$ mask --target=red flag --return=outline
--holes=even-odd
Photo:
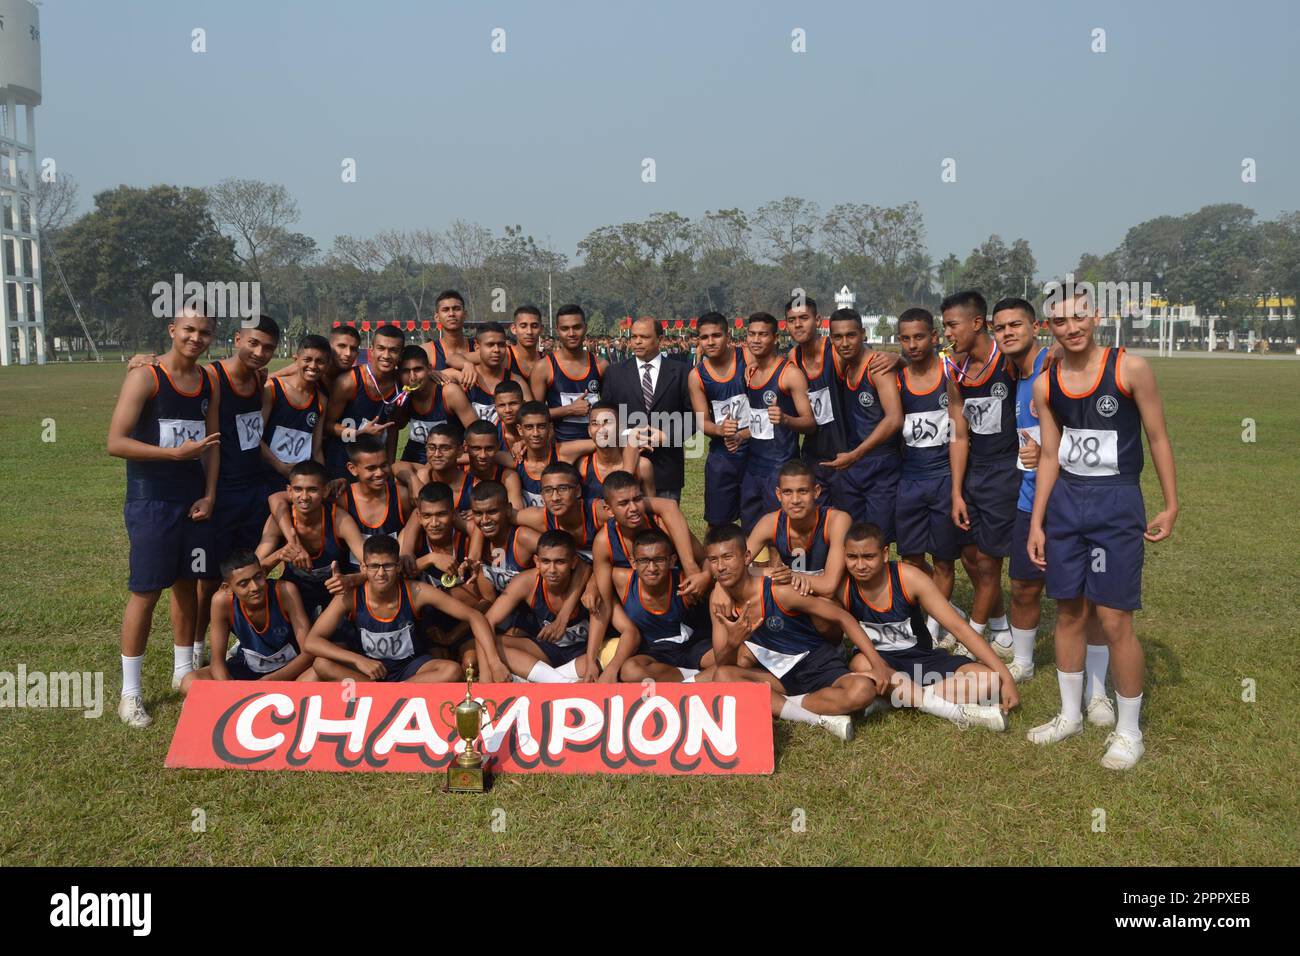
[[[407,320],[406,327],[408,331],[414,331],[416,327],[416,324],[414,320]]]
[[[334,328],[338,328],[341,326],[341,322],[337,320],[335,320],[332,324],[333,329]]]
[[[371,327],[371,323],[367,320],[368,321],[363,321],[361,327],[363,331],[370,331]]]
[[[739,329],[743,327],[744,323],[743,319],[738,316],[735,320],[735,327]]]
[[[431,327],[431,322],[428,320],[422,320],[420,326],[422,331],[429,331]]]
[[[786,330],[786,320],[783,319],[778,322],[780,332]]]
[[[697,326],[698,318],[692,317],[689,321],[690,328],[694,329],[698,327]]]

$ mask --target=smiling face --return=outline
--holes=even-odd
[[[496,539],[500,532],[509,528],[510,509],[507,500],[503,495],[483,500],[475,498],[471,500],[471,510],[473,519],[477,524],[483,535],[489,539]]]
[[[658,589],[667,579],[676,556],[670,546],[662,542],[653,543],[635,546],[633,560],[639,579],[652,589]]]
[[[450,502],[440,501],[433,503],[425,501],[420,501],[418,511],[419,521],[428,539],[434,542],[444,542],[450,539],[453,526],[453,514]]]
[[[746,337],[746,342],[751,353],[759,360],[765,359],[773,353],[777,340],[776,331],[769,322],[757,322],[748,326]]]
[[[299,349],[297,359],[301,375],[304,381],[310,384],[315,384],[322,380],[330,360],[329,353],[313,348]]]
[[[376,334],[372,341],[372,345],[369,351],[369,362],[376,372],[382,375],[389,375],[397,369],[402,348],[402,340],[393,336]]]
[[[438,473],[446,474],[456,469],[458,457],[463,447],[445,434],[431,433],[426,437],[426,453],[429,466]]]
[[[544,475],[540,481],[540,493],[547,510],[558,518],[566,514],[573,508],[580,490],[579,486],[568,476],[561,474]]]
[[[860,320],[851,319],[832,319],[830,329],[830,336],[833,348],[841,361],[847,363],[855,362],[862,353],[864,341],[864,333]]]
[[[1081,296],[1075,298],[1051,303],[1049,329],[1065,351],[1076,354],[1083,352],[1091,345],[1097,320],[1085,297]]]
[[[257,611],[265,606],[268,593],[268,582],[266,573],[259,564],[249,564],[234,571],[226,582],[235,596],[246,609]]]
[[[375,492],[381,491],[387,482],[390,472],[386,451],[360,453],[348,462],[348,469],[357,481]]]
[[[992,318],[994,336],[1001,350],[1013,358],[1019,358],[1031,349],[1035,341],[1035,324],[1032,318],[1019,308],[1008,308],[995,313]]]
[[[169,333],[174,347],[178,353],[191,360],[197,360],[210,346],[215,330],[215,321],[190,311],[184,311],[169,324]]]
[[[248,368],[255,371],[264,368],[273,357],[278,341],[269,334],[256,329],[241,328],[234,336],[234,349],[241,363]]]
[[[575,313],[571,313],[558,317],[556,325],[556,336],[561,345],[567,350],[575,353],[582,350],[586,332],[586,323],[583,317]]]
[[[589,437],[601,448],[613,448],[618,447],[618,417],[615,411],[611,409],[598,409],[590,414],[588,426]]]
[[[539,455],[552,445],[552,428],[550,418],[539,414],[524,415],[520,420],[519,430],[528,449]]]
[[[748,566],[752,557],[739,540],[727,540],[708,545],[706,549],[706,559],[714,578],[726,588],[733,588],[743,581],[744,576],[748,573]]]
[[[318,477],[310,475],[298,475],[290,479],[289,486],[289,494],[293,508],[300,515],[304,517],[314,514],[322,504],[324,493],[324,486],[322,480]]]
[[[793,522],[801,522],[815,512],[819,487],[813,479],[802,475],[781,476],[778,481],[777,496],[781,508]]]

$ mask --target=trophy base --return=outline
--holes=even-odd
[[[470,768],[458,766],[453,763],[447,770],[445,792],[454,793],[485,793],[491,786],[491,776],[482,766]]]

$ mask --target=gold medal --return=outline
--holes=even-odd
[[[443,573],[440,580],[444,589],[449,589],[455,586],[458,582],[458,577],[454,572],[448,571]]]

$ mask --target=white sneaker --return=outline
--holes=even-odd
[[[854,734],[854,729],[851,717],[847,715],[821,715],[817,724],[826,729],[839,739],[843,741],[853,740]]]
[[[1059,742],[1082,733],[1083,729],[1083,719],[1068,723],[1059,713],[1047,723],[1033,728],[1027,733],[1027,739],[1031,742],[1038,744],[1050,744]]]
[[[1008,665],[1008,670],[1017,684],[1024,683],[1032,679],[1035,675],[1036,671],[1034,663],[1024,664],[1013,660]]]
[[[118,715],[128,726],[139,729],[148,728],[153,721],[144,708],[142,697],[135,695],[121,697],[118,708]]]
[[[967,726],[974,726],[983,727],[998,732],[1004,732],[1007,726],[1005,716],[998,705],[965,704],[960,707]]]
[[[1010,629],[991,632],[988,641],[996,656],[1005,662],[1011,662],[1014,658],[1015,650]]]
[[[193,672],[196,668],[178,672],[174,670],[171,681],[171,687],[174,692],[180,691],[182,681],[186,675]]]
[[[1113,770],[1123,770],[1132,768],[1144,754],[1145,748],[1141,737],[1135,738],[1116,732],[1109,735],[1106,742],[1108,748],[1100,763],[1103,767]]]
[[[1088,723],[1097,726],[1107,727],[1114,726],[1116,722],[1116,714],[1114,706],[1107,695],[1098,695],[1089,701],[1086,708],[1086,718]]]
[[[954,645],[949,652],[955,656],[959,656],[967,658],[973,661],[975,660],[975,656],[965,645],[958,641],[954,641]]]

